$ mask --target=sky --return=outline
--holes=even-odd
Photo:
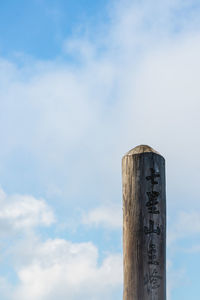
[[[199,300],[200,238],[200,203],[199,199],[200,163],[199,157],[200,141],[199,137],[200,119],[200,2],[196,0],[139,0],[56,0],[2,0],[0,4],[0,202],[0,288],[1,300],[76,300],[80,299],[103,300],[122,300],[123,277],[122,272],[122,203],[121,160],[123,155],[132,148],[141,144],[148,144],[162,154],[166,160],[167,190],[167,300]]]

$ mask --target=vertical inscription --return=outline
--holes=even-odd
[[[150,243],[148,250],[148,264],[155,265],[159,265],[159,262],[157,260],[157,254],[156,245],[152,243]]]
[[[149,293],[150,293],[152,289],[154,290],[159,288],[160,286],[160,282],[162,279],[162,278],[159,274],[156,268],[155,267],[151,273],[146,275],[144,281],[144,282],[147,287],[148,294]]]
[[[161,228],[159,224],[156,224],[155,220],[153,220],[153,216],[155,215],[159,215],[160,214],[159,205],[159,200],[160,192],[156,190],[156,187],[159,183],[160,173],[155,170],[154,168],[150,168],[150,175],[146,176],[146,180],[150,183],[149,189],[146,193],[147,197],[146,207],[148,211],[149,215],[149,221],[148,219],[149,224],[148,226],[144,226],[144,231],[145,235],[150,235],[151,241],[148,246],[147,252],[147,256],[148,264],[153,266],[153,268],[149,273],[145,275],[144,280],[144,284],[147,288],[147,291],[149,295],[152,290],[157,290],[160,286],[160,281],[162,280],[162,276],[159,273],[159,268],[158,270],[159,262],[157,252],[156,245],[153,241],[153,239],[155,235],[156,235],[158,239],[161,233]]]
[[[155,181],[155,178],[160,178],[160,174],[159,173],[154,170],[156,169],[150,168],[151,175],[146,177],[146,178],[149,182],[150,179],[152,185],[154,185],[158,184],[158,181]]]
[[[158,235],[160,235],[161,230],[159,226],[159,224],[156,228],[154,225],[154,221],[153,220],[149,220],[149,227],[145,226],[144,225],[144,230],[145,234],[150,234],[154,233]]]
[[[160,213],[159,210],[158,210],[156,205],[158,204],[158,200],[157,200],[160,193],[156,191],[150,191],[152,192],[148,192],[146,193],[149,199],[149,200],[146,204],[146,205],[148,208],[148,212],[154,214],[158,214]]]

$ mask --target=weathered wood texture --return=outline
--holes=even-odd
[[[141,145],[128,152],[122,159],[123,198],[123,241],[124,263],[124,289],[123,300],[166,300],[166,202],[165,179],[165,161],[163,157],[149,146]]]

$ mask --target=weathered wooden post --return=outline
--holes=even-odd
[[[123,157],[122,162],[123,196],[123,241],[124,263],[124,289],[123,300],[166,300],[166,202],[165,179],[165,160],[161,155],[150,147],[145,145],[141,145],[131,150]]]

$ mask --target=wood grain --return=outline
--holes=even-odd
[[[123,242],[124,264],[124,287],[123,300],[166,300],[166,202],[165,179],[165,160],[161,155],[150,147],[145,145],[141,145],[131,150],[123,157],[122,162],[123,198]]]

